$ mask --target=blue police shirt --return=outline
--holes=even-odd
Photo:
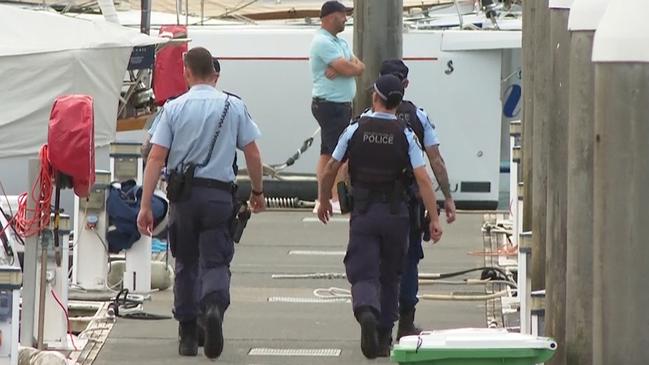
[[[160,119],[160,117],[164,109],[164,106],[157,111],[153,118],[153,121],[148,131],[146,132],[151,136],[155,135],[154,134]],[[165,105],[166,107],[166,102]]]
[[[417,141],[415,134],[410,129],[403,129],[408,142],[409,148],[408,153],[413,170],[419,167],[425,166],[425,162],[423,152]],[[358,123],[355,123],[348,126],[342,134],[331,157],[338,161],[342,161],[347,151],[350,140],[358,128]],[[384,120],[388,121],[391,120],[396,120],[396,116],[392,114],[379,112],[368,112],[363,115]]]
[[[153,136],[154,133],[156,129],[161,115],[164,109],[170,101],[171,101],[177,98],[178,97],[171,97],[159,108],[158,109],[153,117],[153,120],[151,125],[148,131],[146,132],[150,135],[148,136]]]
[[[159,118],[151,143],[170,149],[167,163],[168,169],[176,169],[182,165],[191,162],[197,164],[202,163],[206,156],[221,117],[227,95],[211,86],[205,85],[195,85],[185,94],[167,103]],[[232,182],[235,178],[232,166],[236,152],[235,148],[241,149],[261,136],[259,129],[248,113],[245,104],[238,98],[229,96],[230,107],[210,159],[207,165],[195,170],[195,177],[215,179],[226,182]]]
[[[428,148],[432,146],[436,146],[440,144],[440,141],[433,124],[430,120],[426,112],[422,108],[417,108],[417,115],[419,120],[423,127],[424,135],[424,139],[423,143],[425,148]]]
[[[440,144],[439,138],[435,130],[434,126],[430,120],[426,112],[422,108],[417,108],[417,115],[420,122],[423,128],[424,134],[424,147],[428,148],[432,146],[436,146]],[[373,112],[369,108],[363,112],[360,116],[367,116]]]
[[[347,42],[343,39],[333,35],[324,29],[320,28],[312,40],[309,60],[312,73],[312,79],[313,83],[312,96],[322,98],[334,102],[351,102],[356,94],[356,85],[354,77],[338,76],[332,80],[328,79],[325,75],[325,71],[332,62],[340,58],[344,58],[348,61],[352,59],[352,53]]]

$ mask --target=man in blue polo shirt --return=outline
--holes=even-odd
[[[347,7],[337,1],[326,1],[321,8],[321,27],[317,32],[312,41],[310,55],[310,63],[313,82],[312,97],[312,113],[321,128],[321,147],[317,170],[318,180],[322,176],[324,168],[329,161],[340,136],[349,123],[352,117],[352,101],[356,93],[355,77],[363,73],[365,66],[359,59],[354,56],[347,42],[338,36],[345,28]],[[344,170],[338,175],[338,180],[346,174]],[[338,198],[334,190],[332,195],[335,202]]]

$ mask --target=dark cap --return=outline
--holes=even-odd
[[[378,78],[374,84],[374,90],[379,96],[383,101],[394,100],[398,97],[398,101],[402,101],[404,94],[404,88],[401,81],[398,77],[391,74],[383,75]]]
[[[217,58],[213,57],[213,65],[216,73],[219,73],[221,69],[220,64],[220,63]]]
[[[339,12],[344,12],[346,13],[348,9],[341,3],[337,1],[327,1],[322,5],[320,14],[320,18],[323,18],[328,15],[332,13]]]
[[[402,60],[398,59],[392,59],[390,60],[385,60],[382,64],[380,70],[380,75],[384,75],[391,74],[396,76],[402,81],[407,79],[409,70]]]

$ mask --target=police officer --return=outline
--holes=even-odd
[[[418,263],[424,256],[422,245],[423,225],[416,221],[424,214],[422,202],[414,185],[409,204],[411,219],[410,240],[407,261],[401,280],[399,301],[400,307],[400,313],[397,334],[397,340],[403,336],[420,334],[421,330],[414,325],[415,307],[418,302]],[[454,202],[450,191],[448,173],[438,147],[440,143],[434,126],[430,121],[425,111],[410,101],[404,99],[397,110],[397,117],[411,127],[417,138],[427,155],[432,169],[445,199],[444,207],[448,224],[455,220],[456,211]],[[391,74],[397,76],[401,81],[405,89],[409,85],[408,76],[409,70],[402,60],[394,59],[383,61],[380,71],[381,75]]]
[[[163,112],[151,141],[153,145],[145,171],[141,209],[138,218],[138,228],[144,234],[151,234],[153,222],[150,203],[154,188],[164,163],[172,173],[184,174],[184,183],[191,188],[170,204],[169,240],[175,260],[174,316],[179,322],[179,354],[183,356],[195,356],[198,349],[197,338],[199,330],[205,335],[204,355],[212,360],[221,354],[223,347],[222,320],[230,301],[230,273],[229,266],[234,254],[234,245],[228,229],[233,209],[233,182],[235,178],[232,164],[237,148],[243,150],[252,185],[250,204],[253,212],[261,212],[265,207],[262,186],[262,167],[260,153],[255,140],[260,137],[260,131],[249,115],[243,102],[214,88],[215,71],[209,51],[200,47],[189,50],[184,58],[186,79],[190,87],[188,92],[167,104]],[[195,169],[186,168],[194,165]]]
[[[159,108],[150,120],[150,126],[147,132],[145,140],[142,146],[142,156],[145,162],[152,147],[150,141],[157,127],[159,120],[161,114],[165,107],[167,103],[175,99],[178,96],[173,96],[168,99],[163,106]],[[213,79],[213,83],[215,87],[217,83],[220,76],[220,63],[215,57],[213,60],[213,65],[215,70],[215,74]]]
[[[383,75],[375,82],[372,100],[372,112],[355,121],[344,131],[330,161],[327,165],[319,187],[319,205],[318,216],[325,225],[332,213],[329,198],[336,174],[343,161],[348,159],[353,197],[353,207],[350,223],[350,238],[344,262],[348,279],[351,285],[354,314],[361,327],[361,350],[366,357],[389,356],[391,331],[394,323],[398,317],[398,300],[400,276],[408,246],[409,217],[405,189],[410,183],[407,177],[413,175],[420,188],[422,198],[427,208],[432,212],[429,228],[432,238],[436,243],[441,237],[442,232],[435,208],[436,204],[432,183],[427,173],[422,151],[418,145],[414,134],[397,120],[395,113],[402,99],[404,91],[401,81],[393,75]]]

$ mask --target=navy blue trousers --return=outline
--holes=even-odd
[[[408,251],[401,280],[399,299],[400,308],[405,311],[412,310],[419,301],[417,297],[418,291],[418,265],[421,259],[423,259],[424,255],[422,244],[422,238],[423,234],[422,230],[412,225],[410,227]]]
[[[234,244],[229,233],[229,220],[233,209],[231,193],[213,188],[193,187],[191,197],[185,201],[171,204],[169,231],[170,246],[175,259],[174,308],[174,316],[179,322],[197,319],[203,299],[209,294],[213,293],[222,312],[226,310],[230,303],[230,264],[234,254]]]
[[[354,312],[363,307],[370,307],[379,314],[379,326],[390,330],[398,318],[398,303],[400,279],[408,244],[409,219],[407,205],[403,202],[395,214],[390,213],[389,204],[385,203],[372,203],[365,213],[360,213],[357,206],[351,214],[349,243],[344,261],[348,280],[352,286],[352,299]]]

